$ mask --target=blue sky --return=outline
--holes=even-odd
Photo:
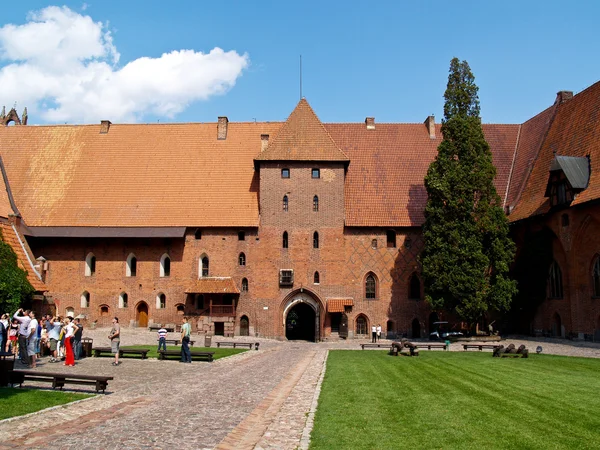
[[[232,121],[281,121],[287,117],[299,99],[299,54],[303,62],[303,93],[323,122],[362,122],[366,116],[374,116],[377,122],[421,122],[432,112],[438,121],[442,119],[443,98],[450,58],[456,56],[469,62],[478,84],[483,122],[519,124],[552,104],[558,90],[579,92],[599,79],[597,20],[600,2],[485,2],[481,1],[359,2],[348,1],[258,2],[159,2],[90,0],[86,3],[10,2],[1,9],[0,26],[28,24],[28,12],[65,4],[72,12],[103,23],[103,30],[111,32],[112,44],[120,56],[117,63],[108,62],[115,72],[139,58],[157,58],[155,66],[129,76],[147,77],[162,64],[161,54],[186,49],[206,53],[217,47],[246,57],[224,88],[196,94],[198,98],[190,103],[181,99],[182,92],[204,89],[194,84],[195,70],[185,70],[186,84],[179,86],[180,77],[166,78],[158,87],[147,80],[139,82],[140,91],[135,97],[123,92],[94,115],[85,113],[110,96],[110,88],[95,100],[93,92],[70,93],[61,111],[44,115],[44,108],[55,108],[62,100],[59,94],[28,96],[30,89],[0,88],[0,104],[29,106],[31,123],[96,121],[97,116],[117,121],[163,122],[212,121],[224,114]],[[0,44],[0,77],[7,67],[24,61],[18,56],[7,57]],[[28,70],[20,71],[19,85],[52,83],[43,77],[28,82]],[[118,116],[119,103],[130,105],[130,114]],[[86,98],[85,110],[78,110],[77,94]],[[61,76],[62,90],[75,80]],[[170,93],[179,100],[169,105]],[[106,53],[95,60],[110,60]],[[43,65],[40,72],[55,70]],[[150,105],[153,95],[161,99]]]

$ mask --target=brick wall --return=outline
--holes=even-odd
[[[529,226],[538,229],[546,226],[554,233],[553,246],[554,257],[562,271],[563,299],[547,298],[540,306],[531,326],[533,330],[553,331],[553,326],[559,336],[564,331],[565,335],[573,334],[577,336],[581,333],[591,334],[600,329],[600,299],[593,296],[592,267],[596,255],[600,254],[600,209],[597,204],[585,207],[571,208],[557,211],[535,221],[515,225],[517,235]],[[563,218],[565,214],[568,218],[568,226]],[[558,329],[558,317],[563,330]]]
[[[248,280],[248,292],[241,292],[238,298],[235,322],[225,320],[227,329],[239,334],[239,320],[243,315],[249,319],[250,333],[268,337],[284,337],[284,307],[299,292],[313,296],[320,308],[322,338],[329,336],[331,327],[326,308],[326,298],[352,298],[355,304],[348,313],[350,335],[354,333],[357,317],[365,315],[369,326],[380,323],[385,333],[390,320],[390,331],[411,335],[412,320],[418,319],[423,337],[427,334],[429,309],[424,301],[408,298],[410,275],[419,272],[416,258],[422,246],[419,228],[396,229],[396,247],[387,247],[386,228],[344,228],[344,166],[338,163],[281,165],[268,163],[260,169],[260,199],[261,225],[259,229],[243,229],[211,228],[201,229],[201,240],[195,237],[196,228],[189,228],[182,239],[30,239],[34,254],[43,256],[50,262],[46,280],[52,297],[57,301],[60,315],[72,306],[75,314],[85,314],[90,322],[97,320],[108,323],[113,316],[118,315],[122,324],[135,326],[137,319],[136,307],[142,302],[148,303],[149,322],[180,323],[181,314],[175,306],[185,304],[185,314],[191,315],[194,327],[213,333],[213,322],[198,318],[193,295],[186,294],[186,289],[199,275],[201,257],[209,256],[211,276],[231,277],[240,290],[243,277]],[[365,299],[364,285],[367,273],[373,273],[378,280],[377,299]],[[278,285],[280,269],[293,269],[295,283],[290,287]],[[137,273],[135,277],[126,277],[126,259],[131,252],[137,257]],[[170,277],[160,277],[160,259],[166,252],[172,260]],[[96,270],[93,276],[85,276],[86,257],[91,251],[96,257]],[[81,308],[79,298],[85,290],[90,293],[90,308]],[[160,292],[166,295],[166,309],[157,309],[156,298]],[[128,308],[119,308],[119,294],[128,293]],[[288,212],[282,211],[282,198],[287,194],[290,200]],[[319,212],[313,211],[313,195],[319,195]],[[281,179],[282,167],[290,168],[290,179]],[[283,231],[288,232],[288,249],[282,248]],[[317,167],[321,170],[319,179],[311,178],[311,170]],[[319,248],[313,248],[314,231],[319,232]],[[242,251],[247,263],[240,267],[238,258]],[[110,311],[102,318],[100,307],[107,305]],[[238,231],[245,231],[245,240],[239,240]],[[319,284],[314,283],[314,273],[319,271]],[[204,295],[207,306],[211,296]]]

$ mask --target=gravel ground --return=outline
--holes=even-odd
[[[49,358],[43,358],[37,370],[114,376],[107,393],[88,401],[68,405],[12,420],[0,421],[0,449],[17,448],[94,448],[103,449],[132,448],[152,448],[285,449],[306,448],[306,442],[301,442],[302,434],[306,436],[310,428],[309,411],[315,407],[315,393],[319,385],[328,351],[335,349],[358,350],[367,339],[316,343],[292,342],[244,337],[229,338],[213,337],[213,344],[219,341],[260,342],[260,351],[252,350],[210,363],[179,364],[175,361],[124,359],[119,367],[111,366],[112,358],[85,358],[72,368],[46,362]],[[518,346],[524,343],[531,352],[541,345],[544,354],[600,358],[600,344],[553,339],[531,339],[520,335],[501,341],[504,346],[512,343]],[[156,333],[145,330],[122,328],[122,345],[156,345]],[[108,346],[108,329],[86,330],[83,336],[94,338],[94,346]],[[450,351],[464,351],[461,342],[451,344]],[[204,345],[204,336],[194,336],[197,346]],[[178,337],[178,333],[170,333],[171,338]]]

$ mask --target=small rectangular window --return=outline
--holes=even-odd
[[[281,171],[281,177],[284,178],[290,178],[290,169],[288,168],[283,168]]]
[[[280,270],[280,285],[293,285],[293,270]]]
[[[245,239],[245,231],[239,231],[238,234],[238,240],[240,241],[244,241]]]
[[[320,178],[320,169],[317,168],[313,168],[312,171],[312,178]]]

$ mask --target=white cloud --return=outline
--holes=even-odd
[[[0,57],[5,63],[0,69],[0,105],[5,104],[9,107],[17,100],[19,107],[28,106],[30,117],[39,117],[48,122],[90,123],[109,118],[113,122],[135,121],[150,113],[158,116],[171,117],[182,111],[191,103],[224,93],[231,89],[249,63],[249,55],[215,48],[208,53],[191,50],[176,50],[156,58],[143,57],[130,62],[121,67],[117,65],[120,57],[106,23],[94,22],[90,16],[81,15],[65,7],[52,6],[30,14],[25,25],[8,24],[0,28]]]

